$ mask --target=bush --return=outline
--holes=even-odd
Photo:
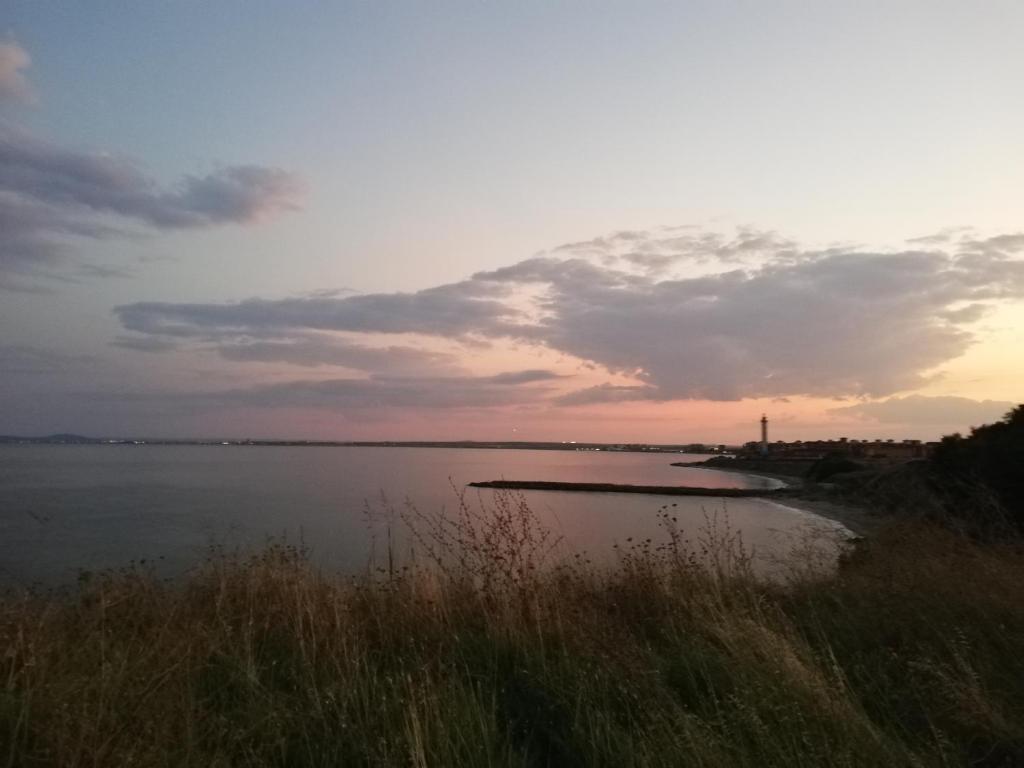
[[[833,453],[824,456],[812,465],[809,469],[806,476],[810,481],[819,482],[828,480],[838,474],[861,471],[865,469],[864,465],[850,459],[843,454]]]
[[[975,428],[967,438],[957,434],[944,437],[932,457],[931,465],[936,483],[944,493],[948,494],[953,505],[973,506],[979,495],[988,492],[1004,513],[1008,523],[1019,531],[1024,530],[1024,404],[1009,412],[1000,422]]]

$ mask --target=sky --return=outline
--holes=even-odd
[[[771,2],[282,2],[48,3],[8,0],[0,17],[0,434],[385,440],[542,440],[729,444],[757,438],[766,412],[773,439],[932,438],[995,420],[1024,398],[1024,139],[1024,4],[1015,1]]]

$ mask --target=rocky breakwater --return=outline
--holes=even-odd
[[[522,490],[648,494],[653,495],[718,497],[762,497],[775,498],[793,496],[793,490],[786,488],[775,488],[771,489],[759,488],[744,489],[738,488],[709,488],[686,486],[665,486],[578,482],[514,480],[493,480],[468,483],[470,487]]]

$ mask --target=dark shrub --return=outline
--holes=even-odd
[[[931,466],[935,479],[951,496],[953,503],[964,503],[977,495],[979,488],[989,491],[1018,530],[1024,529],[1024,405],[1019,405],[999,422],[974,428],[968,438],[957,434],[944,437],[932,457]]]
[[[866,469],[864,465],[850,459],[845,455],[837,453],[832,453],[824,456],[809,468],[806,477],[812,481],[819,482],[827,480],[838,474],[860,471]]]

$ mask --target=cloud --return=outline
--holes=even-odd
[[[27,345],[0,344],[0,379],[16,375],[62,374],[73,370],[80,366],[94,363],[95,359],[86,355],[68,355],[43,348]]]
[[[205,333],[192,348],[200,351],[211,352],[226,360],[241,363],[280,363],[305,368],[338,367],[389,375],[460,375],[466,373],[459,356],[451,352],[411,345],[371,345],[320,332],[285,332],[268,331],[263,337],[226,331]],[[168,352],[180,350],[187,335],[172,334],[166,335],[124,335],[111,342],[114,346],[146,352]]]
[[[542,384],[559,377],[551,371],[533,371],[512,372],[488,376],[399,377],[376,375],[362,379],[351,378],[310,381],[301,380],[214,392],[183,395],[176,399],[204,407],[310,408],[332,410],[390,408],[428,408],[433,409],[488,408],[537,402],[550,396],[550,389]],[[175,397],[161,398],[164,402]]]
[[[142,333],[182,337],[203,337],[212,334],[236,333],[263,336],[307,329],[364,333],[418,333],[449,337],[456,337],[486,329],[491,332],[522,314],[499,299],[508,292],[477,281],[467,281],[409,293],[356,295],[339,298],[293,298],[278,300],[252,299],[233,304],[182,304],[145,302],[115,307],[115,312],[126,329]]]
[[[526,384],[544,381],[551,381],[560,379],[565,377],[548,370],[538,369],[530,369],[521,371],[501,373],[488,377],[488,381],[494,384],[503,385],[515,385]]]
[[[910,395],[906,397],[896,397],[882,401],[859,403],[852,406],[830,409],[830,413],[837,416],[849,416],[878,422],[921,425],[978,425],[996,421],[1016,406],[1010,401],[975,400],[963,397]]]
[[[107,154],[83,152],[64,148],[8,126],[0,126],[0,191],[43,206],[52,206],[68,215],[111,214],[158,228],[186,228],[228,223],[248,223],[274,212],[294,209],[300,189],[299,181],[285,170],[255,166],[227,166],[204,176],[187,176],[172,188],[162,189],[127,160]]]
[[[604,385],[561,396],[559,404],[684,399],[728,400],[799,395],[880,397],[921,387],[939,366],[963,354],[976,339],[972,325],[993,302],[1024,299],[1024,262],[1008,253],[1017,241],[1003,237],[978,240],[979,246],[886,251],[848,248],[805,250],[776,234],[743,228],[731,237],[694,230],[668,231],[670,237],[688,241],[679,251],[714,260],[703,275],[657,274],[619,258],[609,262],[609,244],[665,241],[663,229],[649,236],[635,231],[575,244],[458,282],[411,293],[374,294],[333,298],[252,299],[234,304],[136,303],[115,309],[124,327],[141,334],[199,340],[225,334],[288,335],[314,330],[374,334],[417,333],[451,339],[502,339],[558,351],[633,381]],[[736,266],[736,253],[758,253],[756,260]]]
[[[1011,256],[1024,251],[1024,233],[1010,233],[986,238],[977,238],[965,237],[961,239],[958,245],[961,252],[973,252],[1001,257]]]
[[[31,103],[34,99],[34,94],[22,71],[27,69],[31,63],[31,59],[29,55],[21,46],[14,42],[0,42],[0,104],[6,101],[11,102]]]
[[[557,256],[562,254],[597,259],[609,266],[618,262],[636,267],[650,273],[661,273],[674,263],[685,262],[700,264],[719,263],[740,264],[769,255],[777,257],[795,248],[795,242],[773,231],[744,226],[728,234],[688,226],[663,228],[652,231],[623,231],[585,241],[564,244],[553,249],[550,253]]]
[[[987,304],[975,303],[958,308],[944,310],[939,313],[940,317],[957,324],[966,324],[976,322],[986,315],[990,308]]]
[[[297,208],[303,188],[297,176],[282,169],[252,165],[224,166],[204,175],[189,175],[167,187],[146,176],[135,164],[115,155],[66,148],[38,137],[0,120],[0,288],[34,289],[39,279],[73,280],[84,277],[122,276],[108,268],[73,264],[73,246],[83,239],[101,240],[126,236],[128,227],[142,227],[154,230],[196,229],[230,224],[245,225]],[[0,45],[0,94],[17,86],[17,69],[4,69],[4,60],[15,61],[10,44]],[[64,269],[71,261],[72,269]]]
[[[137,351],[150,352],[165,352],[178,349],[178,345],[173,341],[168,340],[158,337],[143,336],[139,337],[131,336],[120,336],[110,343],[113,346]]]
[[[957,226],[952,227],[946,227],[935,233],[906,240],[907,243],[913,246],[943,246],[954,242],[957,236],[967,236],[974,231],[972,227]]]
[[[556,398],[555,402],[560,405],[585,405],[663,399],[656,387],[647,386],[615,385],[608,383],[598,385],[574,391]]]
[[[296,338],[243,341],[223,341],[216,344],[215,350],[224,359],[239,362],[283,363],[306,367],[334,366],[389,374],[434,372],[434,373],[463,371],[454,354],[407,346],[374,347],[324,336],[312,334]]]
[[[26,269],[36,266],[51,266],[60,263],[63,259],[61,242],[66,237],[100,238],[113,234],[113,230],[105,224],[97,221],[89,221],[59,208],[26,198],[3,188],[0,180],[0,271]]]
[[[228,332],[223,335],[211,334],[203,337],[193,349],[211,352],[226,360],[241,363],[277,363],[306,368],[339,367],[385,376],[439,377],[464,376],[467,372],[458,354],[422,346],[399,345],[377,346],[354,342],[350,339],[317,332],[270,336],[266,338],[240,337]],[[113,346],[145,352],[170,352],[182,349],[182,339],[176,336],[142,335],[124,335],[111,342]],[[530,369],[494,375],[489,380],[491,384],[513,385],[549,381],[564,378],[546,370]]]

